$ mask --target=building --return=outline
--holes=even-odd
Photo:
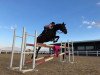
[[[74,48],[75,54],[80,55],[88,55],[86,56],[90,55],[94,55],[99,56],[100,54],[100,40],[88,40],[86,41],[75,41],[74,44]]]
[[[0,53],[3,54],[11,54],[12,50],[12,47],[3,47],[5,48],[1,48]],[[14,53],[20,53],[21,51],[20,52],[21,49],[17,47],[14,48]]]
[[[73,41],[74,53],[76,55],[80,55],[93,56],[100,56],[100,40],[87,40],[83,41]],[[57,43],[54,45],[61,45],[61,43]],[[65,45],[68,46],[68,43],[66,42],[62,42],[67,44]],[[70,41],[70,43],[71,43],[71,42]]]

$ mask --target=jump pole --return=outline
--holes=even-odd
[[[70,44],[68,40],[68,49],[69,61],[70,63],[74,62],[74,52],[73,41],[70,42]],[[71,44],[71,48],[70,46]]]
[[[34,60],[37,62],[36,65],[42,64],[51,60],[57,57],[53,56],[55,55],[53,54],[47,57],[45,56],[46,57],[41,57]],[[27,61],[26,64],[32,63],[32,61]],[[66,53],[63,53],[59,54],[59,56],[61,56],[65,54]],[[38,61],[41,61],[39,64]]]
[[[21,56],[20,60],[19,71],[22,71],[22,67],[23,59],[23,54],[25,41],[25,28],[23,26],[23,30],[22,39],[21,52]]]
[[[63,55],[61,56],[60,57],[60,62],[64,62],[65,61],[65,57],[66,53],[64,52],[66,52],[66,48],[61,48],[60,53]],[[61,46],[66,46],[66,43],[63,43],[61,40]]]
[[[69,63],[71,61],[70,58],[70,48],[69,39],[68,42],[68,53],[69,57],[68,55],[69,59],[68,57]]]
[[[63,61],[61,60],[65,61],[65,58],[67,62],[67,56],[68,58],[68,62],[72,63],[73,61],[74,63],[74,52],[73,41],[69,42],[69,40],[67,41],[68,45],[67,49],[66,51],[66,47],[64,49],[63,48],[64,52],[62,52],[62,49],[61,47],[61,51],[60,51],[62,56],[60,56],[60,61]],[[61,46],[65,46],[66,46],[66,44],[66,43],[61,42]],[[68,53],[68,56],[65,54]],[[71,46],[70,47],[70,45],[71,45]]]
[[[25,31],[25,35],[24,33],[25,36],[24,41],[24,51],[22,52],[25,52],[26,48],[26,40],[27,36]],[[23,59],[22,66],[24,66],[25,60],[25,53],[23,53]]]
[[[60,63],[62,61],[62,57],[60,57]],[[62,48],[61,48],[60,53],[62,53]],[[62,40],[61,42],[61,46],[62,46]]]
[[[36,49],[37,37],[37,32],[35,31],[34,43],[34,53],[33,57],[34,55],[33,60],[33,70],[35,67],[35,61],[36,53]]]
[[[12,68],[13,61],[14,51],[15,44],[16,34],[16,29],[14,29],[13,38],[12,48],[11,59],[10,64],[10,68]]]
[[[62,51],[59,55],[60,57],[64,55],[65,55],[64,60],[66,57],[66,48],[70,48],[68,49],[69,53],[69,61],[70,59],[69,63],[71,60],[71,56],[70,58],[71,53],[70,49],[71,49],[69,45],[69,40],[68,43],[68,47],[66,47],[66,43],[65,43],[59,47],[61,47],[61,49],[64,48],[64,54]],[[49,58],[41,57],[37,59],[35,59],[36,62],[41,60],[41,62],[37,63],[38,65],[44,63],[53,59],[54,59],[54,54],[48,57]],[[45,47],[52,48],[53,45],[40,44],[36,44],[36,46]],[[29,46],[34,46],[34,44],[26,44]],[[72,43],[72,50],[73,50],[73,41]],[[30,61],[26,63],[31,63],[31,61]],[[61,44],[62,44],[62,43],[61,42]],[[64,46],[63,47],[63,45],[64,45]],[[74,57],[73,58],[74,60]],[[72,52],[73,52],[73,51],[72,51]]]

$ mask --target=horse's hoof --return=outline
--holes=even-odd
[[[33,57],[30,58],[33,59]]]
[[[52,42],[55,43],[55,41]]]
[[[31,56],[31,59],[33,59],[33,56]]]
[[[33,57],[30,58],[33,59]],[[34,58],[37,59],[37,57]]]

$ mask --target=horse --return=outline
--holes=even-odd
[[[51,41],[56,42],[58,41],[59,37],[60,36],[56,36],[56,32],[59,30],[65,34],[67,34],[67,30],[65,26],[67,24],[61,23],[54,25],[52,29],[44,30],[43,31],[37,38],[37,43],[42,43]],[[42,47],[38,47],[38,49],[36,51],[36,57],[35,58],[39,57],[38,56],[38,53],[41,48]],[[33,56],[33,54],[31,57],[32,60]]]

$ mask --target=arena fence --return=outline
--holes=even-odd
[[[100,51],[74,51],[74,54],[78,56],[84,55],[85,56],[100,56]]]

